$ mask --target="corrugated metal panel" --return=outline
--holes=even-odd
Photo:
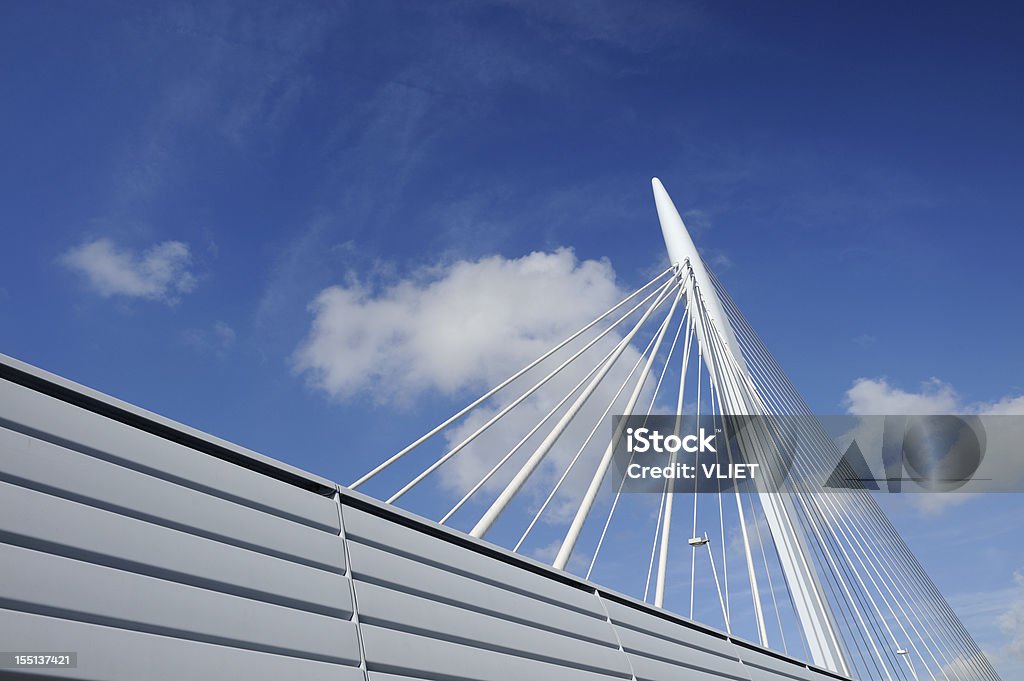
[[[220,459],[25,386],[0,379],[0,609],[0,647],[7,651],[78,651],[78,668],[33,671],[42,675],[107,681],[151,679],[365,679],[345,555],[337,500]]]
[[[305,566],[146,522],[35,491],[0,482],[0,532],[6,542],[63,556],[269,602],[291,606],[349,619],[352,613],[352,598],[347,582],[332,572],[310,569]]]
[[[747,679],[747,671],[740,662],[736,646],[727,639],[718,637],[707,632],[695,630],[682,623],[661,618],[606,598],[608,611],[624,650],[628,653],[638,679],[653,681],[680,676],[695,679],[726,678]]]
[[[195,489],[149,475],[5,428],[0,428],[0,442],[4,455],[0,478],[11,483],[147,522],[337,572],[344,572],[344,552],[335,530],[326,531],[254,509]],[[332,506],[336,519],[338,512],[331,500],[325,500]]]
[[[440,665],[448,664],[448,674],[459,674],[468,679],[572,678],[630,678],[631,672],[595,594],[535,574],[362,511],[344,505],[343,516],[362,628],[368,669],[404,673],[424,677],[442,673]],[[401,646],[402,654],[396,657],[394,646]]]
[[[731,660],[737,660],[739,656],[736,648],[724,634],[714,634],[705,629],[690,626],[680,621],[655,616],[636,607],[611,598],[605,598],[604,602],[610,619],[616,626],[616,630],[622,635],[623,630],[630,629],[647,633],[698,651],[704,651]]]
[[[243,649],[58,618],[0,609],[0,629],[5,649],[39,651],[43,641],[48,651],[79,651],[78,669],[38,669],[33,672],[44,677],[116,681],[186,681],[243,679],[247,681],[363,681],[364,675],[358,668]]]
[[[749,671],[748,672],[752,681],[787,681],[793,679],[812,681],[825,681],[830,677],[807,668],[790,660],[743,646],[738,646],[740,657]]]
[[[36,670],[39,675],[105,681],[238,678],[259,679],[400,681],[562,679],[586,681],[697,679],[735,679],[739,681],[827,680],[828,675],[601,589],[594,585],[328,483],[318,478],[151,414],[0,356],[0,631],[4,650],[79,652],[78,669]]]
[[[436,566],[454,574],[469,576],[475,580],[492,584],[503,590],[526,595],[531,599],[542,600],[595,617],[604,619],[604,615],[590,590],[572,586],[524,570],[516,565],[497,561],[479,552],[442,541],[414,529],[402,526],[385,518],[346,506],[344,510],[345,531],[347,538],[405,556],[419,563]]]
[[[520,655],[507,654],[471,645],[454,643],[431,636],[422,636],[371,625],[363,625],[361,629],[369,668],[385,672],[410,675],[418,678],[478,681],[521,681],[525,679],[556,679],[568,681],[599,681],[616,678],[611,676],[574,668],[564,663],[551,663]]]
[[[628,677],[629,672],[617,646],[602,646],[564,634],[555,634],[531,625],[517,622],[367,583],[358,583],[356,587],[359,601],[361,623],[378,625],[406,632],[562,664]]]
[[[653,635],[627,627],[619,627],[618,634],[623,648],[630,656],[630,660],[639,678],[655,680],[674,675],[684,674],[689,678],[701,678],[701,674],[716,674],[724,677],[746,679],[745,670],[737,658],[718,655],[687,645],[678,639],[674,640]]]
[[[167,480],[243,505],[336,533],[339,529],[336,508],[331,500],[205,454],[128,425],[98,416],[92,412],[10,382],[0,380],[0,401],[4,406],[0,425],[130,469],[137,470],[155,478]],[[98,427],[98,419],[102,419],[102,427]]]
[[[346,663],[358,662],[353,625],[347,621],[231,595],[8,544],[0,546],[0,564],[4,565],[4,579],[0,580],[0,605],[43,614],[65,615],[71,618],[253,649]],[[338,641],[349,642],[338,647]]]

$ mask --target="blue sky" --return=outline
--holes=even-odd
[[[1024,395],[1018,272],[1023,243],[1020,160],[1024,154],[1020,9],[1011,5],[768,4],[659,2],[493,3],[6,3],[0,11],[0,59],[4,79],[0,286],[0,351],[341,482],[349,481],[474,395],[476,380],[442,373],[410,379],[400,366],[317,381],[316,369],[359,366],[341,357],[302,359],[321,317],[309,305],[332,285],[380,301],[398,282],[420,290],[448,277],[454,264],[487,261],[510,277],[524,255],[572,247],[577,264],[608,259],[596,279],[630,291],[663,266],[664,253],[650,192],[650,176],[661,176],[717,273],[814,410],[842,413],[855,380],[868,377],[881,395],[952,393],[961,408]],[[1008,677],[1024,652],[1024,597],[1013,576],[1024,568],[1017,495],[1000,495],[929,515],[910,504],[893,504],[894,519],[954,604],[994,606],[965,616]],[[999,517],[982,565],[959,560],[972,530]],[[419,319],[423,302],[411,293],[399,310]],[[991,624],[1021,602],[1010,626]],[[932,541],[939,529],[963,540]]]

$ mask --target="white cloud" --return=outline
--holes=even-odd
[[[90,288],[103,297],[119,296],[175,303],[180,295],[192,291],[196,285],[196,276],[190,271],[191,257],[189,247],[184,243],[177,241],[167,241],[154,245],[140,254],[117,246],[109,239],[101,238],[84,243],[69,250],[59,258],[63,265],[85,277]]]
[[[295,354],[294,365],[317,388],[341,400],[366,392],[383,403],[404,404],[431,390],[450,395],[466,389],[480,389],[500,381],[615,303],[621,293],[615,282],[614,272],[607,261],[578,261],[570,249],[560,249],[550,253],[536,252],[515,260],[494,256],[474,261],[461,261],[419,272],[380,291],[372,291],[357,282],[325,288],[310,305],[314,316],[311,330]]]
[[[1024,414],[1024,396],[1007,396],[995,402],[986,404],[983,409],[979,413],[990,415],[1019,415]]]
[[[866,415],[907,414],[911,415],[930,414],[950,414],[963,413],[959,408],[959,399],[952,386],[934,378],[922,384],[921,389],[917,392],[909,392],[893,386],[884,378],[873,379],[858,378],[847,392],[844,400],[849,413],[857,415]]]
[[[984,416],[1024,415],[1024,396],[1007,396],[993,402],[970,402],[963,399],[952,386],[935,377],[925,381],[917,391],[907,391],[893,385],[885,378],[858,378],[847,392],[844,401],[849,414],[859,415],[946,415],[969,414]],[[1024,480],[1024,468],[1020,460],[1021,427],[1019,419],[986,419],[984,423],[986,443],[983,460],[974,475],[977,481],[987,480],[981,490],[1017,491]],[[963,504],[974,496],[969,483],[956,493],[914,493],[911,502],[921,511],[928,514],[937,514],[950,507]],[[863,451],[881,451],[881,432],[878,421],[864,422],[851,436],[861,443]]]
[[[907,415],[942,414],[1017,415],[1024,415],[1024,396],[1005,396],[993,402],[978,401],[974,402],[965,401],[951,385],[937,378],[932,378],[922,383],[918,391],[907,391],[892,385],[885,377],[873,379],[857,378],[843,399],[849,413],[857,415],[886,414]]]

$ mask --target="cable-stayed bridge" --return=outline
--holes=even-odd
[[[665,187],[655,178],[652,189],[671,267],[514,374],[352,483],[351,489],[372,489],[390,504],[401,504],[422,484],[436,495],[431,479],[466,456],[483,462],[476,480],[465,479],[465,490],[436,520],[465,529],[474,538],[490,538],[499,520],[507,531],[493,540],[535,557],[540,534],[552,567],[599,579],[602,558],[619,564],[614,579],[633,583],[642,600],[751,639],[844,676],[868,679],[996,679],[995,671],[866,489],[825,490],[820,481],[843,464],[843,456],[699,254]],[[758,463],[763,477],[734,482],[716,494],[704,494],[666,477],[658,494],[629,494],[625,472],[613,464],[630,420],[611,421],[614,415],[651,417],[656,413],[675,415],[692,423],[710,423],[718,432],[744,424],[732,440],[743,447],[745,461]],[[734,452],[720,451],[695,458],[727,466]],[[375,484],[385,475],[398,487]],[[770,477],[785,470],[785,485]],[[789,454],[784,466],[777,458],[784,449]]]
[[[837,679],[977,681],[999,676],[865,488],[826,490],[821,483],[843,463],[842,455],[699,254],[665,188],[654,179],[654,195],[670,267],[347,487],[308,473],[0,355],[0,678],[56,677],[114,681],[148,679],[336,679],[372,681],[666,680],[819,681]],[[648,423],[666,423],[669,434],[693,445],[664,455],[665,468],[758,466],[759,475],[631,481],[621,444]],[[52,664],[13,664],[18,651],[56,659]]]

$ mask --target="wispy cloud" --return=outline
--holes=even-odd
[[[712,228],[711,218],[707,210],[696,208],[692,208],[685,211],[682,216],[689,231],[694,235],[699,235]]]
[[[131,38],[142,51],[158,50],[173,61],[187,66],[162,72],[158,87],[139,100],[145,114],[125,133],[125,142],[116,157],[106,212],[116,218],[136,216],[148,203],[159,200],[187,174],[198,175],[205,170],[181,150],[198,137],[208,146],[262,151],[279,140],[280,129],[287,124],[312,84],[304,62],[310,52],[318,50],[345,10],[339,6],[301,7],[294,3],[270,3],[259,6],[216,2],[168,5],[157,10],[144,12],[130,21]]]
[[[977,638],[990,661],[998,667],[1004,678],[1020,678],[1020,673],[1024,671],[1024,575],[1018,570],[1012,574],[1012,585],[989,590],[964,592],[952,598],[950,602],[967,627]]]
[[[854,344],[863,347],[873,346],[877,344],[878,338],[874,334],[862,333],[851,339]]]
[[[236,334],[233,328],[225,322],[218,320],[210,328],[198,328],[188,329],[182,332],[182,340],[185,345],[198,352],[212,353],[222,357],[234,346],[236,339]]]
[[[716,249],[702,249],[702,256],[710,267],[714,270],[720,272],[727,270],[734,266],[733,260],[723,251]]]
[[[67,251],[58,260],[66,267],[82,276],[91,290],[103,297],[119,297],[161,301],[170,304],[176,303],[181,295],[191,292],[197,284],[197,279],[190,269],[192,259],[188,245],[179,241],[165,241],[152,246],[141,253],[117,246],[111,239],[101,238],[86,242]]]
[[[697,6],[668,3],[641,15],[613,2],[553,9],[542,3],[498,3],[531,26],[531,42],[511,39],[509,32],[481,19],[478,8],[454,2],[452,20],[438,23],[432,11],[422,16],[431,25],[430,42],[421,44],[418,34],[399,46],[385,40],[379,48],[390,57],[369,65],[355,57],[345,70],[345,81],[355,95],[335,117],[320,149],[325,161],[321,178],[325,197],[320,214],[296,226],[292,243],[284,246],[269,278],[256,318],[259,325],[280,327],[280,317],[304,304],[310,281],[332,266],[331,246],[356,238],[367,251],[373,246],[371,233],[397,233],[404,228],[404,207],[414,203],[406,194],[411,186],[436,184],[436,161],[451,150],[461,150],[468,139],[473,146],[497,133],[492,123],[505,115],[509,101],[529,100],[545,92],[564,99],[580,84],[582,73],[607,73],[607,47],[649,50],[651,35],[665,36],[696,23]],[[488,163],[485,173],[454,163],[443,170],[458,184],[444,186],[427,200],[417,196],[416,224],[432,249],[454,258],[472,258],[500,251],[531,229],[534,247],[550,249],[565,242],[551,233],[621,215],[624,223],[637,215],[623,207],[639,205],[641,214],[648,215],[648,195],[642,203],[622,200],[621,192],[608,192],[609,183],[587,187],[564,177],[554,177],[541,193],[522,189],[531,182],[501,175],[501,164]],[[314,242],[319,246],[300,261],[289,254]],[[629,177],[644,193],[646,178]],[[563,59],[567,49],[579,49],[586,53]],[[565,42],[566,30],[583,42]]]
[[[673,0],[641,3],[626,2],[617,0],[601,0],[594,2],[545,2],[541,0],[496,0],[496,4],[507,5],[537,21],[561,32],[567,31],[580,41],[598,43],[636,53],[650,52],[657,46],[682,34],[690,36],[710,28],[712,19],[700,4]]]
[[[1010,607],[1007,611],[1000,615],[998,622],[1001,630],[1008,636],[1007,651],[1014,656],[1020,659],[1024,659],[1024,576],[1019,572],[1014,572],[1014,578],[1015,588]]]

